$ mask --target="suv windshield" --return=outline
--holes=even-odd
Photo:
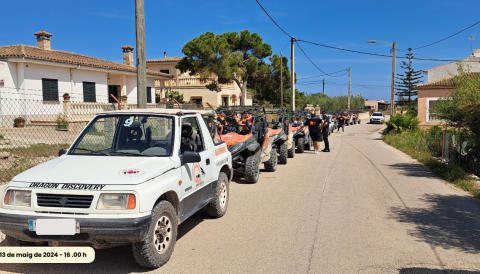
[[[373,113],[372,116],[383,116],[382,113]]]
[[[130,115],[105,116],[99,116],[89,126],[81,137],[74,145],[68,154],[75,155],[101,155],[116,156],[120,155],[127,156],[170,156],[172,151],[173,143],[173,117],[141,115]]]

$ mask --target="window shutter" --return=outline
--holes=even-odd
[[[93,82],[83,82],[83,90],[84,102],[96,102],[96,96],[95,83]]]
[[[147,103],[152,103],[152,100],[151,87],[147,87]]]
[[[50,79],[42,78],[42,89],[43,101],[59,101],[58,86],[58,80],[56,79]]]

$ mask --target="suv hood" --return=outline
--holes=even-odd
[[[34,167],[14,177],[11,181],[24,182],[72,183],[105,184],[139,184],[164,173],[174,168],[174,162],[168,157],[147,157],[125,156],[98,156],[76,155],[65,155]]]

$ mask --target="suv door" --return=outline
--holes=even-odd
[[[192,213],[191,211],[195,212],[198,207],[204,205],[211,198],[212,190],[211,184],[212,180],[212,154],[213,148],[206,147],[206,143],[204,140],[204,136],[198,120],[196,116],[185,116],[187,117],[182,117],[180,125],[190,124],[193,129],[193,134],[187,138],[182,138],[182,142],[188,142],[193,145],[194,149],[192,149],[200,154],[201,160],[199,163],[190,163],[186,164],[181,167],[182,175],[182,186],[184,197],[182,204],[181,220],[187,217]]]

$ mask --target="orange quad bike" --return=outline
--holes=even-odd
[[[290,133],[289,138],[289,142],[288,157],[293,158],[296,153],[302,153],[306,150],[310,150],[313,145],[309,132],[308,127],[301,128],[306,119],[310,118],[310,115],[305,111],[290,111],[289,113],[290,121],[293,121],[294,116],[300,123],[296,124],[291,123],[289,131]]]
[[[265,111],[265,116],[268,122],[266,124],[269,134],[269,141],[272,147],[271,152],[270,159],[264,163],[266,171],[275,171],[277,168],[277,164],[287,164],[288,154],[288,146],[289,124],[286,111],[287,112],[286,108],[266,108]]]
[[[238,172],[244,173],[245,180],[250,183],[255,183],[259,180],[260,164],[269,160],[270,158],[271,145],[269,145],[269,135],[264,123],[264,108],[259,106],[223,106],[216,109],[216,113],[224,112],[226,116],[226,123],[224,126],[222,134],[218,136],[218,140],[226,143],[228,148],[232,155],[232,162],[234,170]],[[235,115],[241,116],[248,113],[251,116],[247,119],[235,119]]]

